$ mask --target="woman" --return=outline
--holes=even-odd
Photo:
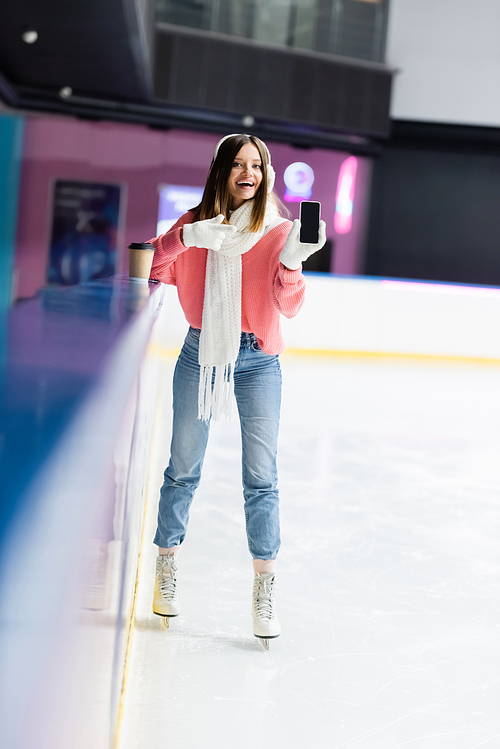
[[[186,533],[190,506],[199,481],[209,433],[210,418],[229,417],[232,391],[236,397],[242,436],[243,483],[247,537],[254,570],[252,609],[254,635],[264,641],[279,636],[280,628],[275,609],[275,566],[280,543],[276,456],[281,394],[281,377],[278,356],[284,349],[278,316],[294,317],[301,308],[305,289],[300,264],[325,243],[325,223],[320,224],[320,239],[316,245],[299,244],[300,221],[291,222],[279,217],[277,197],[273,193],[274,175],[267,146],[255,136],[234,133],[222,139],[217,145],[200,205],[182,216],[168,232],[151,241],[156,249],[150,278],[177,286],[180,303],[190,327],[175,369],[173,384],[173,425],[170,460],[161,490],[155,545],[159,545],[153,606],[154,613],[167,617],[179,615],[176,557]]]

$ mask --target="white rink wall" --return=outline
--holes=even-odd
[[[287,350],[321,351],[470,358],[493,360],[500,359],[500,288],[359,277],[346,277],[306,273],[307,288],[306,301],[300,313],[293,320],[281,319]],[[167,287],[165,297],[163,346],[169,349],[179,349],[188,326],[180,308],[175,287]]]

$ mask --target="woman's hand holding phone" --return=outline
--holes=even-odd
[[[236,231],[236,227],[232,225],[222,225],[224,218],[222,214],[211,219],[207,219],[189,224],[184,224],[182,232],[182,242],[187,247],[195,247],[209,249],[216,251],[220,250],[224,239]]]
[[[301,264],[307,260],[313,253],[321,249],[326,242],[326,224],[322,219],[319,223],[318,242],[313,244],[303,244],[299,240],[301,225],[300,219],[295,219],[280,256],[280,261],[288,270],[296,270],[300,268]]]

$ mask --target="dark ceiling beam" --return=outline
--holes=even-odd
[[[63,100],[51,90],[44,91],[27,87],[19,87],[19,108],[26,112],[43,112],[97,121],[102,120],[144,125],[160,129],[185,129],[197,131],[220,133],[243,130],[277,142],[290,143],[300,147],[319,147],[344,151],[357,155],[375,156],[381,151],[379,141],[364,137],[285,122],[256,119],[253,125],[243,124],[241,116],[214,111],[185,107],[163,105],[159,103],[141,104],[76,96]]]

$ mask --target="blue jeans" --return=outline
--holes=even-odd
[[[242,332],[239,352],[234,371],[234,388],[240,420],[242,440],[242,474],[245,518],[248,545],[252,558],[267,560],[276,558],[280,546],[279,507],[276,460],[281,398],[281,373],[278,356],[268,355],[261,350],[254,335]],[[168,548],[181,544],[185,538],[191,505],[195,491],[199,484],[211,424],[198,419],[198,390],[200,367],[198,362],[199,330],[190,327],[175,368],[173,383],[173,424],[170,462],[164,473],[164,481],[160,494],[158,526],[154,541],[159,547]]]

